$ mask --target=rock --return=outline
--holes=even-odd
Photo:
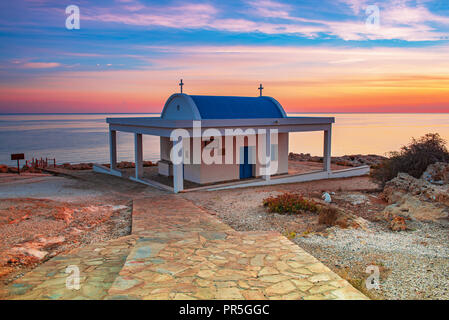
[[[37,168],[31,167],[24,165],[21,170],[21,172],[36,173],[42,173],[42,170],[41,170]]]
[[[6,165],[0,164],[0,173],[8,173],[8,166]]]
[[[449,184],[449,163],[439,162],[438,162],[428,166],[428,167],[421,177],[421,179],[422,179],[430,183],[440,185]]]
[[[47,256],[48,252],[39,250],[39,249],[31,247],[32,246],[25,246],[21,247],[16,247],[11,250],[14,251],[18,253],[20,253],[26,256],[29,256],[38,260],[42,260],[43,259]]]
[[[404,218],[399,216],[395,216],[391,221],[389,227],[392,231],[403,231],[407,230],[407,227],[406,222]]]
[[[415,196],[424,201],[437,202],[449,207],[449,184],[441,185],[435,185],[423,179],[417,179],[405,173],[399,173],[397,177],[387,182],[381,195],[389,204],[397,203],[407,194]]]
[[[43,247],[44,248],[56,245],[59,245],[65,242],[65,237],[63,236],[58,236],[56,237],[39,237],[38,239],[39,245]]]
[[[16,224],[24,220],[30,219],[29,218],[29,214],[27,214],[19,218],[9,221],[8,224]]]
[[[352,204],[351,205],[355,206],[367,203],[371,202],[370,201],[369,197],[363,194],[357,193],[342,193],[335,196],[336,199],[340,199],[348,202]]]
[[[118,169],[122,169],[133,168],[135,167],[135,164],[132,162],[123,161],[119,163],[118,162],[117,167]]]
[[[365,219],[356,216],[350,213],[344,211],[340,209],[335,206],[325,206],[320,209],[319,218],[317,223],[322,224],[329,226],[337,226],[341,228],[361,228],[365,230],[367,229],[368,225],[367,221]]]
[[[157,166],[157,164],[151,161],[143,161],[143,165],[144,167],[148,167]]]
[[[390,205],[386,207],[379,217],[381,219],[385,219],[392,224],[400,224],[399,218],[393,223],[398,216],[407,219],[423,221],[444,222],[449,218],[449,184],[447,183],[449,176],[449,163],[443,163],[439,162],[428,166],[428,167],[419,180],[405,173],[399,173],[397,177],[387,182],[381,195]]]
[[[324,194],[323,192],[322,199],[327,203],[331,203],[332,201],[331,197],[329,193],[325,192]]]
[[[88,170],[92,169],[93,165],[92,163],[82,163],[78,164],[74,164],[70,166],[70,170]]]
[[[365,165],[373,166],[377,166],[387,158],[382,156],[376,155],[346,155],[341,157],[332,157],[330,162],[340,165],[354,167]],[[319,162],[323,162],[323,157],[313,156],[309,154],[300,153],[300,154],[293,153],[289,153],[289,160],[298,161]]]
[[[17,167],[8,167],[8,172],[11,173],[18,173],[18,171]]]
[[[437,222],[443,219],[447,219],[449,215],[449,209],[444,206],[438,206],[433,203],[420,200],[418,197],[405,194],[398,202],[390,205],[385,208],[381,214],[382,217],[387,220],[391,220],[398,216],[401,217],[413,220],[424,221],[432,221]]]
[[[72,209],[63,207],[61,208],[56,208],[56,212],[53,215],[55,219],[60,220],[64,220],[65,222],[69,222],[71,221],[73,217],[72,216],[74,212]]]

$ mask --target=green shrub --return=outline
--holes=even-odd
[[[319,211],[319,206],[312,200],[306,199],[300,195],[288,193],[287,193],[274,197],[270,197],[263,200],[263,205],[268,208],[268,211],[272,213],[287,214],[297,214],[307,212],[313,212],[315,213]]]
[[[373,168],[372,177],[383,185],[388,181],[396,177],[401,172],[407,173],[416,178],[420,178],[429,165],[438,162],[449,162],[449,153],[446,145],[446,141],[440,137],[439,133],[430,133],[418,139],[412,138],[412,142],[407,146],[403,146],[399,152],[390,152],[389,158],[382,162],[377,168]]]

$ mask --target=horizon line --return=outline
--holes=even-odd
[[[1,113],[0,111],[0,115],[86,115],[115,114],[160,114],[163,112],[69,112],[65,113],[55,112],[56,113],[50,112],[41,112],[7,113]],[[337,114],[449,114],[449,111],[445,112],[418,112],[420,111],[414,112],[365,112],[361,111],[351,112],[335,112],[331,111],[311,112],[289,111],[286,111],[287,114],[291,113],[310,114],[328,114],[332,113]]]

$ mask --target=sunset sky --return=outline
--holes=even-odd
[[[75,1],[53,0],[5,0],[0,2],[0,113],[89,112],[160,112],[166,99],[178,89],[179,79],[184,79],[186,93],[196,94],[257,96],[259,83],[263,83],[265,95],[273,96],[290,112],[449,112],[449,0],[387,0],[383,1],[359,0],[301,0],[159,1],[127,0]],[[67,30],[66,25],[66,8],[76,4],[80,10],[80,30]],[[372,11],[367,14],[366,8],[376,4],[380,10],[378,27],[365,25]]]

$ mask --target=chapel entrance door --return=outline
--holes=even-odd
[[[244,179],[248,178],[253,177],[253,164],[250,164],[249,161],[249,150],[250,150],[248,146],[246,146],[241,148],[241,153],[243,150],[243,160],[241,164],[240,162],[240,179]]]

